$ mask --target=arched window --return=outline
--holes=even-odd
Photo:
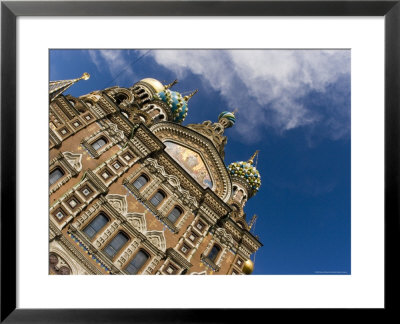
[[[162,191],[158,191],[151,199],[150,201],[154,206],[158,206],[165,197],[165,195]]]
[[[119,232],[107,246],[104,250],[105,254],[112,259],[118,252],[128,241],[129,239],[124,233],[120,232]]]
[[[209,254],[208,253],[208,257],[211,261],[215,262],[216,259],[218,255],[221,250],[221,249],[218,245],[214,245]]]
[[[175,223],[182,213],[182,211],[179,207],[175,207],[168,216],[167,218],[173,223]]]
[[[92,146],[95,150],[97,150],[104,146],[105,144],[106,146],[107,140],[103,137],[100,138],[93,143]]]
[[[85,227],[83,231],[90,239],[94,237],[96,233],[97,233],[107,224],[109,220],[107,216],[103,213],[100,213],[96,218],[92,220],[92,221],[89,225]]]
[[[139,190],[142,186],[143,187],[148,181],[148,180],[147,176],[143,175],[139,176],[133,183],[133,186],[137,189]]]
[[[63,177],[65,173],[64,172],[61,168],[57,167],[51,171],[49,177],[49,182],[51,186],[53,184],[57,181],[62,177]]]
[[[160,114],[156,116],[153,120],[154,123],[160,122],[160,121],[164,120],[164,115]]]
[[[117,93],[119,94],[116,94],[114,98],[116,102],[116,103],[118,107],[120,103],[129,98],[128,97],[126,94],[122,93]]]
[[[133,275],[137,274],[149,258],[149,255],[145,252],[142,250],[140,250],[126,268],[125,270],[130,274]]]
[[[156,108],[154,109],[149,112],[149,116],[153,118],[160,114],[161,113],[160,109]]]

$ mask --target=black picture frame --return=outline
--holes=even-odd
[[[377,310],[377,316],[395,312],[398,306],[399,278],[397,263],[400,243],[400,226],[399,214],[400,204],[399,179],[400,147],[399,135],[400,125],[400,1],[272,1],[261,1],[130,1],[126,2],[98,1],[2,1],[1,6],[1,240],[1,322],[8,323],[137,323],[168,323],[229,322],[248,321],[265,315],[266,309],[215,309],[211,310],[197,309],[62,309],[16,309],[16,302],[16,175],[16,34],[16,20],[18,16],[258,16],[385,16],[385,22],[385,260],[385,310]]]

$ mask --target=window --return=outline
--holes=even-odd
[[[114,169],[118,170],[121,166],[118,161],[113,164]]]
[[[196,228],[200,231],[202,231],[204,227],[204,224],[202,222],[198,222],[196,225]]]
[[[193,242],[195,242],[197,238],[197,235],[193,232],[192,231],[189,237],[189,240]]]
[[[92,146],[95,150],[98,150],[105,145],[106,145],[107,141],[104,137],[102,137],[100,138],[93,143]]]
[[[151,200],[150,201],[152,205],[157,206],[158,206],[165,197],[165,194],[163,192],[159,191],[151,198]]]
[[[75,198],[71,198],[73,199],[69,200],[68,204],[69,204],[71,208],[75,208],[78,204],[78,202]]]
[[[177,207],[175,207],[168,216],[167,218],[174,224],[180,216],[182,213],[181,209]]]
[[[50,172],[49,181],[50,185],[54,184],[57,181],[65,174],[61,169],[57,167],[58,168],[56,168]]]
[[[127,161],[130,161],[132,158],[132,156],[128,153],[124,155],[124,159]]]
[[[104,170],[101,175],[103,178],[104,179],[106,180],[107,179],[111,176],[109,172],[106,170]]]
[[[169,264],[165,271],[166,273],[171,275],[176,273],[178,269],[174,266],[171,264]]]
[[[142,187],[148,182],[148,178],[144,175],[142,175],[134,181],[133,185],[137,190],[138,188],[138,190]]]
[[[60,220],[64,218],[65,214],[61,208],[58,208],[54,213],[53,215],[56,217],[57,217],[58,220]]]
[[[128,273],[133,275],[138,273],[139,271],[143,266],[149,258],[149,255],[143,251],[141,249],[136,255],[134,258],[125,269]]]
[[[221,249],[218,245],[214,245],[209,254],[208,253],[208,257],[211,261],[215,262],[216,259],[218,255],[221,250]]]
[[[107,246],[104,250],[105,254],[112,259],[125,244],[129,240],[127,236],[121,232],[119,232]]]
[[[190,250],[190,247],[184,243],[181,248],[180,250],[186,255]]]
[[[95,234],[99,232],[106,224],[109,220],[105,214],[104,213],[100,213],[83,231],[90,239],[93,238]]]
[[[88,196],[93,192],[86,186],[81,190],[83,191],[81,191],[83,195],[87,197]]]

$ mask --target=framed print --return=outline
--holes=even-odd
[[[394,264],[399,242],[398,210],[399,118],[399,1],[254,1],[222,1],[30,2],[6,1],[2,3],[1,186],[1,320],[5,322],[185,322],[223,322],[247,319],[252,310],[262,317],[268,309],[365,309],[394,310],[397,281]]]

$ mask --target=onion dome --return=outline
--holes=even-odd
[[[218,119],[220,123],[222,119],[225,119],[226,121],[227,122],[223,124],[226,124],[225,128],[227,128],[232,127],[235,123],[236,120],[234,112],[223,111],[223,112],[219,114]]]
[[[179,81],[175,80],[171,83],[166,85],[164,85],[159,81],[153,78],[146,78],[139,81],[142,82],[143,82],[151,86],[157,94],[158,93],[170,88],[178,82]]]
[[[164,102],[168,105],[171,110],[173,117],[173,121],[177,123],[181,123],[187,115],[188,110],[188,106],[187,104],[189,100],[197,91],[197,90],[191,94],[184,97],[178,92],[167,89],[156,94],[155,98]]]
[[[159,81],[153,78],[146,78],[141,80],[141,82],[147,83],[149,85],[154,89],[156,93],[163,91],[165,89],[163,84]]]
[[[246,184],[249,190],[249,195],[253,196],[259,189],[261,184],[261,178],[259,172],[253,164],[253,161],[258,152],[257,150],[252,157],[246,162],[240,161],[242,162],[237,162],[231,163],[228,167],[228,171],[232,178],[237,178]]]
[[[254,265],[252,261],[250,259],[246,261],[245,261],[242,269],[243,273],[246,273],[244,274],[248,275],[252,273],[254,269]]]

